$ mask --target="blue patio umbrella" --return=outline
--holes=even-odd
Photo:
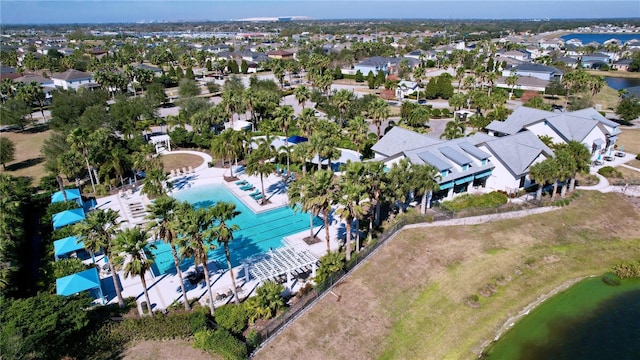
[[[600,161],[601,159],[601,154],[598,154],[597,160]]]

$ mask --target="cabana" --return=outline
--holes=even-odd
[[[65,189],[65,193],[67,198],[67,201],[76,201],[82,208],[83,204],[82,197],[81,198],[80,190],[76,188],[72,188],[74,189]],[[62,191],[59,191],[52,194],[51,199],[51,203],[61,202],[65,201],[64,199],[64,195]]]
[[[305,249],[299,249],[289,246],[285,246],[271,251],[256,259],[247,259],[243,264],[245,272],[245,281],[249,281],[248,275],[250,274],[262,282],[273,280],[285,274],[287,283],[287,287],[291,290],[292,275],[308,271],[310,267],[312,273],[311,277],[315,277],[318,259]]]
[[[85,220],[85,214],[83,208],[75,208],[77,209],[68,210],[64,211],[54,214],[52,218],[53,220],[53,229],[56,230],[65,226],[73,224]]]
[[[54,256],[56,261],[62,256],[84,248],[83,242],[78,240],[78,238],[74,236],[70,236],[68,237],[54,241]]]
[[[164,151],[165,150],[171,151],[171,147],[170,145],[171,139],[169,135],[160,135],[156,136],[151,136],[149,142],[151,142],[155,147],[156,153],[160,153]]]
[[[56,289],[58,295],[67,296],[73,295],[83,291],[90,291],[92,295],[97,299],[100,299],[101,303],[104,304],[104,297],[97,268],[93,267],[93,268],[74,274],[56,279]]]

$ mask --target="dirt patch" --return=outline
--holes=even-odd
[[[40,152],[44,141],[50,137],[51,130],[38,131],[39,129],[27,130],[23,132],[3,132],[0,136],[11,140],[15,146],[15,160],[6,164],[7,168],[6,173],[19,177],[23,176],[31,178],[33,185],[38,185],[41,179],[46,173],[44,166],[44,158]],[[0,173],[5,171],[0,165]]]
[[[196,168],[204,163],[204,159],[199,156],[191,154],[170,154],[166,155],[162,155],[161,160],[163,164],[164,171],[168,173],[172,170],[193,167],[191,168]]]
[[[180,359],[201,360],[222,359],[215,355],[211,355],[201,350],[192,348],[191,342],[187,342],[182,340],[170,340],[168,341],[143,341],[132,344],[123,352],[122,360],[145,360],[168,359]]]
[[[640,154],[640,129],[635,129],[623,128],[621,133],[617,142],[618,148],[620,148],[620,146],[624,146],[623,151],[635,154]]]

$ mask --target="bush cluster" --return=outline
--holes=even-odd
[[[477,195],[471,194],[464,194],[450,201],[445,201],[440,204],[441,208],[445,210],[454,212],[470,208],[481,208],[496,207],[508,203],[508,198],[505,194],[497,192],[492,192],[490,193]]]
[[[619,286],[621,283],[621,279],[616,275],[612,273],[608,273],[602,276],[602,281],[606,284],[612,286]]]
[[[610,166],[604,166],[598,170],[598,174],[599,174],[607,178],[621,178],[623,177],[621,173],[617,170],[614,168]]]
[[[148,317],[125,319],[116,326],[111,328],[111,336],[129,340],[155,340],[178,339],[186,339],[192,335],[190,320],[193,313],[181,312],[178,312],[165,315],[158,314],[152,317]]]
[[[214,315],[215,321],[218,326],[229,331],[233,334],[238,335],[242,333],[246,328],[248,324],[248,315],[246,307],[233,304],[228,304],[217,308]]]
[[[215,330],[201,330],[194,334],[194,347],[200,349],[207,351],[211,351],[219,355],[226,360],[243,360],[248,357],[248,353],[246,344],[236,338],[228,331],[224,329],[219,329]]]
[[[636,261],[627,261],[616,264],[613,268],[613,273],[621,278],[632,278],[636,277],[640,278],[640,260]]]

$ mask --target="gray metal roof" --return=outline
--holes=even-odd
[[[615,122],[607,119],[603,116],[598,111],[591,107],[592,108],[586,108],[581,110],[575,111],[568,113],[574,116],[586,118],[590,118],[597,121],[602,123],[607,126],[612,127],[616,127],[619,125]]]
[[[549,125],[553,127],[567,141],[575,140],[581,142],[591,131],[597,124],[597,121],[591,119],[572,116],[572,114],[560,114],[562,115],[552,117],[547,120]]]
[[[438,150],[445,156],[449,159],[453,161],[457,164],[461,166],[472,162],[472,159],[462,153],[455,150],[452,147],[448,146],[442,146],[444,147],[439,147]]]
[[[515,176],[520,176],[527,173],[529,167],[536,158],[542,153],[553,157],[553,153],[533,132],[526,130],[510,136],[499,137],[485,143],[487,147],[500,162]]]
[[[519,71],[526,71],[546,73],[555,74],[563,74],[563,72],[555,67],[532,63],[521,63],[515,68]]]
[[[394,127],[377,142],[371,149],[376,152],[385,156],[391,156],[402,152],[436,144],[441,143],[441,140],[432,138],[426,135],[420,134],[397,126]]]
[[[523,106],[522,106],[515,109],[513,113],[504,121],[493,120],[485,129],[507,134],[515,134],[520,131],[526,126],[554,115],[556,113]]]
[[[461,142],[461,143],[457,145],[466,152],[472,156],[480,160],[487,159],[491,156],[490,155],[479,149],[475,146],[471,144],[468,142]]]
[[[425,151],[417,154],[417,156],[425,162],[435,167],[438,171],[442,171],[447,170],[452,168],[451,164],[441,158],[435,154],[429,151]]]

